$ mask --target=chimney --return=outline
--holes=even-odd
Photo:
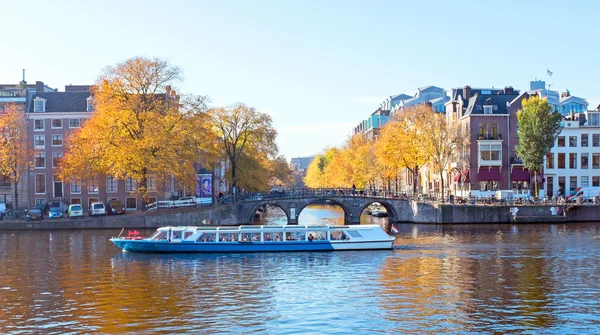
[[[514,92],[514,90],[512,86],[508,86],[504,88],[504,94],[509,95],[509,94],[513,94]]]
[[[428,109],[433,109],[433,107],[431,101],[427,101],[424,103],[426,107],[430,108]]]
[[[36,81],[36,91],[37,93],[44,92],[44,83],[40,81]]]
[[[171,91],[171,85],[166,85],[165,89],[166,91],[166,95],[169,96]]]
[[[467,85],[468,86],[464,86],[463,91],[463,98],[466,100],[470,98],[471,96],[471,87]]]
[[[564,92],[562,92],[561,97],[562,98],[566,98],[570,96],[570,92],[568,90]]]

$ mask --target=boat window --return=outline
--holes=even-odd
[[[215,242],[216,240],[216,233],[209,232],[205,232],[204,234],[197,239],[197,242]]]
[[[331,231],[330,234],[330,239],[333,240],[347,240],[348,238],[344,233],[343,231]]]
[[[186,239],[195,233],[191,231],[185,231],[184,234],[184,239]]]
[[[274,235],[276,234],[273,233],[264,233],[264,241],[274,241],[275,237]]]
[[[320,231],[312,231],[314,232],[309,232],[308,239],[311,240],[326,240],[326,232]]]
[[[182,231],[177,231],[173,230],[172,232],[171,239],[181,239],[182,233]]]
[[[260,233],[255,232],[253,233],[241,233],[241,241],[246,242],[250,242],[250,241],[254,242],[258,242],[261,240],[260,235]]]
[[[358,231],[350,230],[346,231],[347,234],[354,238],[358,238],[363,237]]]
[[[305,232],[298,232],[295,231],[291,232],[286,232],[286,240],[288,241],[292,241],[297,240],[295,241],[301,240],[301,241],[305,240]]]
[[[220,241],[223,242],[237,242],[238,240],[238,233],[220,233]]]
[[[158,240],[166,240],[167,238],[167,232],[165,231],[158,231],[149,239]]]

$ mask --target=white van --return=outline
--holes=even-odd
[[[93,216],[106,215],[106,209],[104,204],[100,202],[94,202],[90,204],[89,212],[89,216]]]
[[[596,197],[600,196],[600,187],[595,186],[597,187],[591,186],[593,187],[579,187],[574,190],[571,194],[566,197],[566,201],[568,202],[572,202],[576,201],[578,196],[582,196],[582,201],[589,201],[589,202],[593,201],[594,197]]]

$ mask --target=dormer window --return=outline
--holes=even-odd
[[[41,98],[35,98],[34,101],[34,112],[45,112],[45,104],[46,100]]]
[[[93,100],[91,96],[86,99],[87,103],[86,111],[88,112],[92,112],[93,110]]]
[[[489,105],[485,105],[483,106],[484,114],[492,114],[493,112],[493,106]]]

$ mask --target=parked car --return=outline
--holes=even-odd
[[[83,208],[81,204],[73,204],[69,205],[67,213],[69,218],[78,217],[82,217],[84,216],[83,212]]]
[[[106,215],[106,209],[104,204],[99,202],[94,202],[90,204],[89,212],[89,216],[93,216]]]
[[[65,217],[64,216],[63,210],[59,207],[53,207],[49,209],[48,214],[49,219],[61,218]]]
[[[107,215],[111,215],[124,214],[126,213],[126,210],[122,203],[118,200],[113,200],[106,203],[106,211]]]
[[[45,213],[49,213],[50,209],[53,208],[58,207],[64,213],[66,213],[68,209],[69,205],[67,201],[61,200],[49,200],[44,207],[44,211]]]
[[[27,221],[34,220],[42,220],[44,216],[43,211],[43,209],[39,208],[33,208],[26,210],[25,217],[25,218]]]

